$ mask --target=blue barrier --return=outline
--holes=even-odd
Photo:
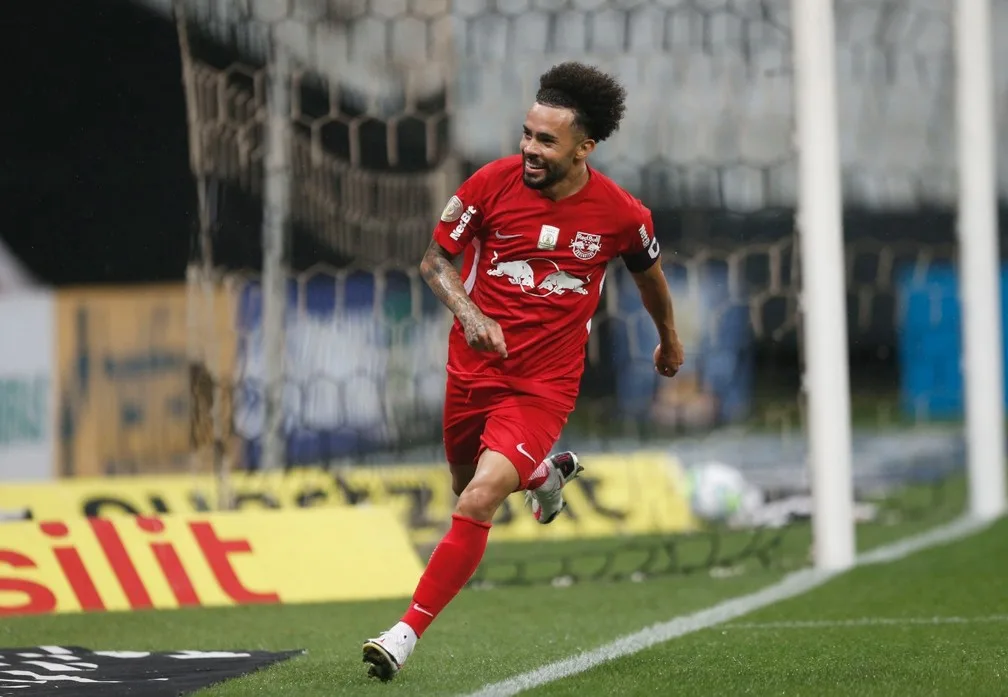
[[[896,274],[898,303],[897,323],[898,353],[900,372],[900,407],[904,415],[918,419],[944,419],[962,417],[964,408],[961,327],[962,320],[957,269],[949,263],[935,263],[925,270],[909,266],[899,269]],[[1008,307],[1008,268],[1001,268],[1001,309],[1003,326],[1008,326],[1005,312]],[[1008,365],[1008,352],[1003,349],[1003,363]]]

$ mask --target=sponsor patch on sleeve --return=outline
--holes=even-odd
[[[441,220],[449,223],[457,221],[461,216],[464,206],[461,200],[454,194],[447,203],[441,214]]]

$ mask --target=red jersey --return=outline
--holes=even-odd
[[[589,170],[589,182],[576,194],[555,202],[524,184],[522,155],[513,155],[487,164],[465,181],[449,201],[433,234],[434,240],[452,254],[465,253],[461,275],[467,293],[481,311],[501,325],[509,357],[469,348],[458,320],[454,322],[449,339],[447,370],[450,377],[467,385],[492,386],[547,397],[568,411],[573,409],[584,367],[585,350],[593,316],[599,303],[609,261],[621,256],[631,271],[644,271],[655,262],[660,254],[649,209],[597,170]]]

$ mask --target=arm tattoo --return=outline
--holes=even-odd
[[[432,240],[420,263],[420,273],[424,280],[443,304],[462,322],[478,313],[478,309],[469,297],[464,287],[460,276],[447,253],[437,242]]]

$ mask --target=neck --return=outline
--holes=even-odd
[[[583,162],[572,168],[567,177],[548,188],[543,190],[543,194],[554,201],[558,201],[578,193],[588,182],[590,177],[587,163]]]

